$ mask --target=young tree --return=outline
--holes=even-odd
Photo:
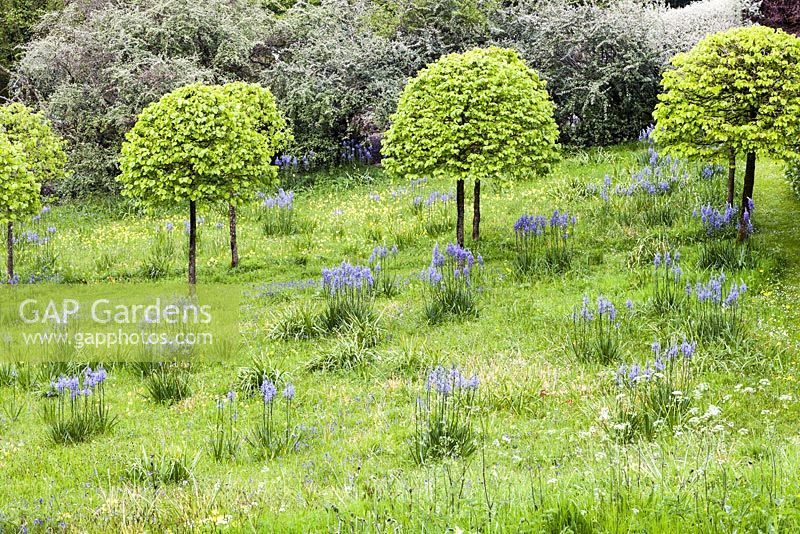
[[[742,194],[742,217],[748,209],[749,200],[753,198],[757,155],[770,155],[782,158],[789,157],[800,141],[800,40],[782,31],[756,25],[744,28],[737,28],[705,37],[689,52],[676,55],[672,61],[673,68],[665,72],[662,82],[664,90],[655,111],[656,127],[653,138],[665,147],[666,152],[683,157],[706,157],[721,153],[732,154],[743,153],[747,157]]]
[[[44,182],[61,179],[65,176],[64,166],[66,161],[62,140],[55,135],[49,124],[41,113],[34,113],[31,109],[20,103],[12,103],[0,107],[0,130],[11,147],[11,153],[6,149],[5,160],[11,168],[2,175],[4,183],[0,195],[0,221],[6,223],[7,274],[10,281],[14,276],[14,257],[13,253],[14,231],[14,224],[23,217],[36,214],[39,210],[41,186]],[[16,160],[24,166],[24,177],[19,177],[14,164]]]
[[[224,202],[235,205],[245,199],[247,193],[274,179],[278,170],[271,164],[280,135],[268,138],[260,126],[268,115],[276,122],[282,124],[273,99],[267,90],[258,86],[240,86],[230,87],[193,84],[175,90],[144,109],[123,144],[120,162],[123,194],[154,204],[187,202],[189,206],[189,252],[188,281],[193,287],[196,283],[196,231],[198,202]]]
[[[418,178],[429,175],[455,178],[457,185],[457,242],[464,245],[464,214],[465,180],[474,179],[475,198],[473,238],[478,240],[480,216],[480,181],[492,178],[501,182],[547,172],[558,156],[558,129],[553,118],[554,106],[540,77],[522,61],[514,50],[491,47],[446,56],[429,65],[407,84],[401,96],[383,147],[383,164],[390,174]]]

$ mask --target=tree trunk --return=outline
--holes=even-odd
[[[735,187],[736,165],[736,152],[733,150],[731,150],[729,156],[728,180],[727,189],[727,205],[733,205],[735,194]]]
[[[459,179],[457,182],[456,198],[457,208],[457,219],[456,236],[458,245],[462,247],[464,246],[464,231],[465,209],[465,183],[463,179]]]
[[[14,241],[13,222],[8,222],[7,227],[7,270],[8,282],[11,283],[14,278],[14,254],[13,247]]]
[[[189,285],[193,288],[196,284],[196,228],[197,224],[196,201],[192,200],[190,202],[189,240],[189,254],[188,277]]]
[[[746,162],[743,187],[741,213],[742,223],[744,222],[744,214],[750,211],[750,202],[753,198],[756,162],[756,154],[752,152],[746,155]],[[738,236],[738,241],[744,241],[747,237],[747,231],[744,224],[740,225],[740,230]]]
[[[473,241],[478,241],[480,237],[480,220],[481,218],[480,205],[481,183],[479,179],[476,179],[474,185],[474,196],[473,213],[472,236]]]
[[[239,258],[237,236],[237,215],[236,208],[233,204],[229,204],[229,219],[230,237],[231,259],[231,267],[234,268],[238,267],[239,263]]]

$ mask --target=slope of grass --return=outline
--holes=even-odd
[[[482,240],[468,244],[486,263],[478,298],[479,316],[431,325],[426,321],[420,272],[427,267],[434,243],[444,246],[453,234],[426,235],[426,210],[414,215],[414,197],[450,191],[453,183],[430,182],[413,187],[373,169],[344,170],[321,179],[314,188],[295,192],[295,233],[265,237],[254,205],[240,213],[242,265],[233,271],[228,266],[224,210],[204,207],[198,279],[224,283],[248,293],[241,319],[245,350],[233,361],[191,365],[191,396],[169,406],[146,399],[146,381],[133,365],[108,362],[107,402],[119,421],[111,433],[72,447],[47,442],[40,387],[0,387],[0,406],[11,407],[13,395],[24,403],[20,418],[0,417],[0,531],[61,529],[79,531],[249,530],[283,532],[441,532],[447,529],[490,532],[659,532],[796,531],[800,528],[797,421],[800,267],[799,203],[782,180],[780,164],[761,164],[756,187],[756,267],[727,275],[747,281],[747,335],[741,340],[701,342],[694,360],[691,411],[679,427],[660,433],[655,440],[616,441],[603,414],[619,404],[614,372],[620,364],[652,359],[651,342],[689,337],[685,313],[663,314],[651,309],[651,264],[659,244],[680,250],[686,278],[704,281],[712,272],[696,266],[705,237],[692,212],[706,193],[722,200],[722,182],[702,183],[693,167],[688,187],[673,194],[671,226],[646,224],[616,196],[609,204],[585,191],[588,183],[600,186],[606,173],[618,184],[641,167],[641,151],[628,146],[571,155],[549,176],[499,189],[485,186]],[[182,211],[149,214],[117,201],[53,206],[42,225],[55,225],[55,271],[60,281],[99,284],[146,281],[155,227],[173,223],[174,252],[166,278],[182,280],[185,251]],[[376,244],[397,245],[396,272],[402,288],[398,296],[376,298],[382,337],[365,363],[350,370],[313,371],[309,364],[343,349],[349,335],[277,340],[268,334],[293,309],[325,306],[318,286],[297,289],[284,283],[319,278],[321,269],[347,260],[364,265]],[[265,358],[296,385],[294,422],[304,429],[297,450],[266,460],[253,458],[244,445],[237,458],[218,463],[210,455],[216,401],[238,383],[238,373],[254,358]],[[437,364],[458,366],[481,379],[474,420],[479,452],[470,458],[417,465],[410,454],[417,397],[424,395],[427,372]],[[576,214],[575,258],[568,272],[520,276],[514,272],[514,222],[524,212],[549,216],[556,208]],[[621,355],[610,365],[578,361],[568,348],[572,312],[586,294],[593,302],[600,293],[613,300],[623,318]],[[143,458],[143,454],[187,464],[190,477],[131,477]],[[261,417],[260,401],[238,392],[236,426],[242,435]],[[22,278],[36,273],[37,248],[20,251]]]

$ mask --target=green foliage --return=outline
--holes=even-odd
[[[26,166],[24,156],[10,141],[5,133],[0,130],[0,204],[0,222],[7,222],[17,218],[21,215],[32,213],[36,211],[40,203],[40,191],[39,186],[32,175],[26,172]]]
[[[425,59],[432,61],[444,54],[461,51],[462,47],[487,42],[489,34],[490,17],[498,7],[498,3],[493,0],[412,0],[408,2],[398,2],[394,0],[374,0],[368,20],[379,34],[405,40],[422,53]]]
[[[144,109],[133,129],[127,134],[120,161],[122,172],[119,179],[123,186],[123,194],[157,203],[175,203],[201,200],[240,203],[248,192],[272,185],[277,178],[277,168],[270,163],[278,147],[289,138],[271,93],[257,85],[234,83],[223,86],[210,86],[195,84],[177,89]]]
[[[63,10],[44,19],[37,30],[37,36],[26,47],[11,84],[13,94],[43,110],[70,145],[70,168],[75,173],[59,184],[59,192],[71,196],[119,191],[115,178],[119,171],[117,161],[125,133],[132,127],[143,108],[176,88],[197,82],[220,83],[254,78],[253,63],[249,61],[250,49],[266,15],[263,9],[245,0],[209,0],[201,3],[188,0],[133,0],[122,2],[96,0],[67,2]]]
[[[194,471],[199,460],[199,454],[190,459],[185,452],[175,455],[165,452],[160,452],[149,455],[143,446],[141,457],[137,458],[126,470],[126,478],[132,481],[150,484],[153,489],[158,489],[160,485],[185,483],[194,477]]]
[[[7,84],[9,80],[8,74],[14,65],[20,52],[20,47],[28,41],[38,20],[45,13],[61,8],[63,3],[61,0],[0,0],[0,95],[4,95]]]
[[[767,154],[783,158],[791,156],[791,146],[800,134],[800,47],[800,39],[781,31],[759,26],[737,28],[706,37],[689,52],[675,56],[672,61],[673,68],[664,74],[662,83],[664,89],[654,114],[657,124],[653,136],[669,153],[682,157],[711,157],[723,148],[741,153]]]
[[[651,37],[653,27],[659,23],[659,13],[642,2],[613,1],[601,7],[594,2],[570,2],[566,0],[522,0],[501,13],[500,24],[504,29],[506,46],[514,46],[530,65],[534,65],[548,84],[548,89],[556,104],[556,118],[563,142],[582,146],[603,145],[635,138],[639,131],[651,121],[652,110],[656,102],[664,53],[658,40]]]
[[[430,175],[464,179],[496,179],[501,181],[549,171],[551,165],[557,158],[557,144],[558,130],[553,119],[554,107],[539,76],[523,62],[513,50],[492,47],[485,49],[475,49],[463,54],[451,54],[428,66],[409,82],[402,94],[384,145],[384,165],[390,174],[412,178],[426,177]]]
[[[179,402],[191,395],[191,385],[189,372],[179,366],[173,365],[162,366],[156,371],[148,376],[145,382],[145,388],[148,396],[154,403],[169,405]]]
[[[403,40],[393,39],[373,30],[365,21],[375,7],[369,0],[330,0],[318,4],[301,2],[290,9],[285,15],[262,25],[259,42],[252,48],[251,59],[260,69],[257,79],[274,92],[296,136],[296,143],[288,149],[299,157],[314,151],[314,165],[327,165],[342,162],[342,142],[346,139],[366,140],[384,131],[406,79],[425,64],[419,53]]]
[[[65,158],[61,140],[55,135],[42,114],[34,112],[19,102],[0,106],[0,149],[0,213],[0,222],[13,222],[38,212],[40,205],[40,190],[42,182],[63,178]]]

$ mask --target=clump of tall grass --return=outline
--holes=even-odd
[[[473,419],[476,408],[476,397],[480,382],[477,376],[466,378],[456,366],[450,369],[438,366],[429,373],[424,394],[417,400],[414,416],[414,433],[411,445],[412,459],[420,465],[448,458],[467,458],[476,452],[478,447],[476,433],[473,427]]]
[[[153,401],[159,404],[164,404],[171,405],[191,396],[191,377],[188,371],[178,364],[164,364],[149,374],[145,380],[145,387],[148,397]]]
[[[184,451],[177,455],[162,452],[149,454],[143,446],[141,455],[126,469],[126,478],[132,481],[148,484],[155,490],[163,485],[172,484],[179,484],[187,482],[193,478],[195,469],[199,459],[199,454],[190,459]]]
[[[216,406],[214,420],[208,440],[212,458],[217,462],[236,459],[241,447],[241,435],[238,428],[238,411],[235,392],[231,390],[223,397],[216,399]]]
[[[521,274],[531,274],[541,272],[563,272],[570,268],[574,252],[572,244],[576,222],[576,218],[566,213],[555,210],[549,220],[543,216],[525,215],[521,216],[514,225],[516,254],[515,258],[517,272]]]
[[[267,196],[262,193],[259,196],[262,201],[259,213],[259,218],[264,234],[268,236],[292,234],[295,230],[295,222],[293,206],[294,193],[285,191],[281,187],[275,196]]]
[[[440,322],[450,317],[474,317],[478,316],[476,283],[479,279],[480,273],[483,266],[483,259],[479,254],[476,259],[472,252],[455,244],[449,243],[443,255],[439,250],[438,245],[434,246],[431,262],[427,270],[422,273],[424,287],[426,316],[429,322],[433,324]]]
[[[671,344],[665,350],[657,340],[652,346],[654,360],[643,365],[636,363],[620,366],[616,373],[616,385],[618,390],[612,410],[605,408],[601,411],[600,420],[604,429],[615,441],[630,442],[639,439],[652,440],[661,432],[671,432],[680,427],[690,407],[693,384],[692,379],[691,362],[696,350],[696,343],[684,340],[681,344]]]
[[[158,279],[169,275],[173,268],[177,250],[176,241],[174,235],[174,225],[171,223],[166,223],[165,227],[158,226],[143,265],[143,271],[146,277],[153,279]]]
[[[372,271],[367,267],[355,266],[345,261],[339,266],[322,270],[323,280],[323,289],[326,305],[319,318],[320,327],[323,332],[330,333],[356,322],[371,321],[375,316],[373,287],[375,282]]]
[[[95,371],[87,367],[83,377],[61,377],[50,385],[44,409],[44,419],[48,427],[48,437],[54,444],[73,444],[83,442],[111,430],[117,419],[110,416],[105,400],[104,384],[107,377],[106,371],[101,367]]]
[[[597,297],[596,309],[591,308],[588,296],[584,296],[581,308],[573,308],[571,331],[568,340],[569,347],[577,359],[581,361],[607,364],[617,359],[620,354],[622,346],[622,336],[620,332],[620,322],[616,306],[608,299],[601,295]]]
[[[261,415],[260,419],[247,435],[245,439],[256,459],[273,458],[298,449],[302,434],[293,424],[292,419],[295,391],[295,387],[291,382],[287,382],[283,388],[281,396],[283,400],[284,407],[283,414],[275,414],[275,407],[278,390],[274,382],[265,376],[260,387]]]

